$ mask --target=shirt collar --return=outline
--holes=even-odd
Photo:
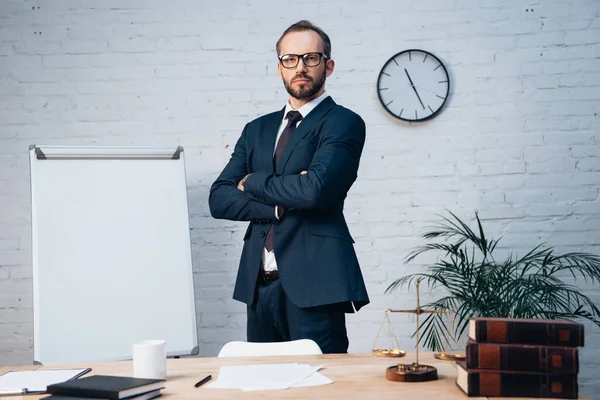
[[[329,96],[325,91],[323,94],[304,105],[297,110],[302,116],[304,118],[325,99]],[[283,116],[284,120],[288,112],[293,110],[288,100],[286,104]]]

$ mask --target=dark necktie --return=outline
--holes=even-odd
[[[289,111],[286,116],[286,118],[288,121],[287,125],[283,131],[277,143],[275,153],[274,159],[275,169],[277,169],[278,164],[284,151],[285,146],[289,140],[289,139],[296,128],[297,123],[302,119],[302,115],[297,111]],[[265,247],[268,251],[272,251],[273,247],[273,224],[271,224],[270,228],[269,228],[265,242]]]

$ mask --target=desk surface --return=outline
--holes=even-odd
[[[234,396],[236,400],[251,399],[312,399],[316,398],[333,399],[390,399],[397,400],[399,395],[411,398],[444,400],[469,398],[455,385],[456,367],[454,363],[437,360],[430,353],[420,354],[420,363],[435,366],[438,370],[439,380],[430,382],[418,383],[401,383],[388,381],[385,377],[385,367],[400,363],[410,363],[414,361],[414,354],[409,353],[405,358],[381,358],[366,354],[325,355],[311,356],[286,356],[231,358],[211,358],[203,357],[167,359],[167,379],[162,398],[187,400],[204,398],[217,399],[230,399]],[[220,366],[275,363],[289,363],[292,362],[305,363],[313,365],[324,364],[324,368],[318,371],[335,382],[328,385],[305,388],[294,388],[282,391],[247,392],[227,389],[194,388],[194,384],[208,374],[212,374],[215,380]],[[36,366],[0,367],[0,374],[8,371],[89,367],[93,370],[85,376],[93,374],[106,374],[132,376],[132,361],[127,361],[114,362]],[[0,400],[34,400],[48,395],[2,396]],[[590,398],[580,394],[581,400]],[[481,397],[472,399],[485,399]]]

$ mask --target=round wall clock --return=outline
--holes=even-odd
[[[427,120],[437,115],[445,104],[449,91],[449,75],[443,63],[434,55],[424,50],[410,49],[398,53],[389,59],[380,71],[377,84],[378,97],[385,109],[396,118],[406,121],[422,121]]]

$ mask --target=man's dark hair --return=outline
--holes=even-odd
[[[324,53],[329,60],[331,57],[331,43],[329,38],[327,34],[321,29],[310,22],[306,20],[302,20],[295,23],[286,29],[281,36],[277,42],[276,47],[277,55],[280,56],[280,47],[282,39],[289,33],[292,32],[311,30],[317,33],[321,38],[324,44]]]

